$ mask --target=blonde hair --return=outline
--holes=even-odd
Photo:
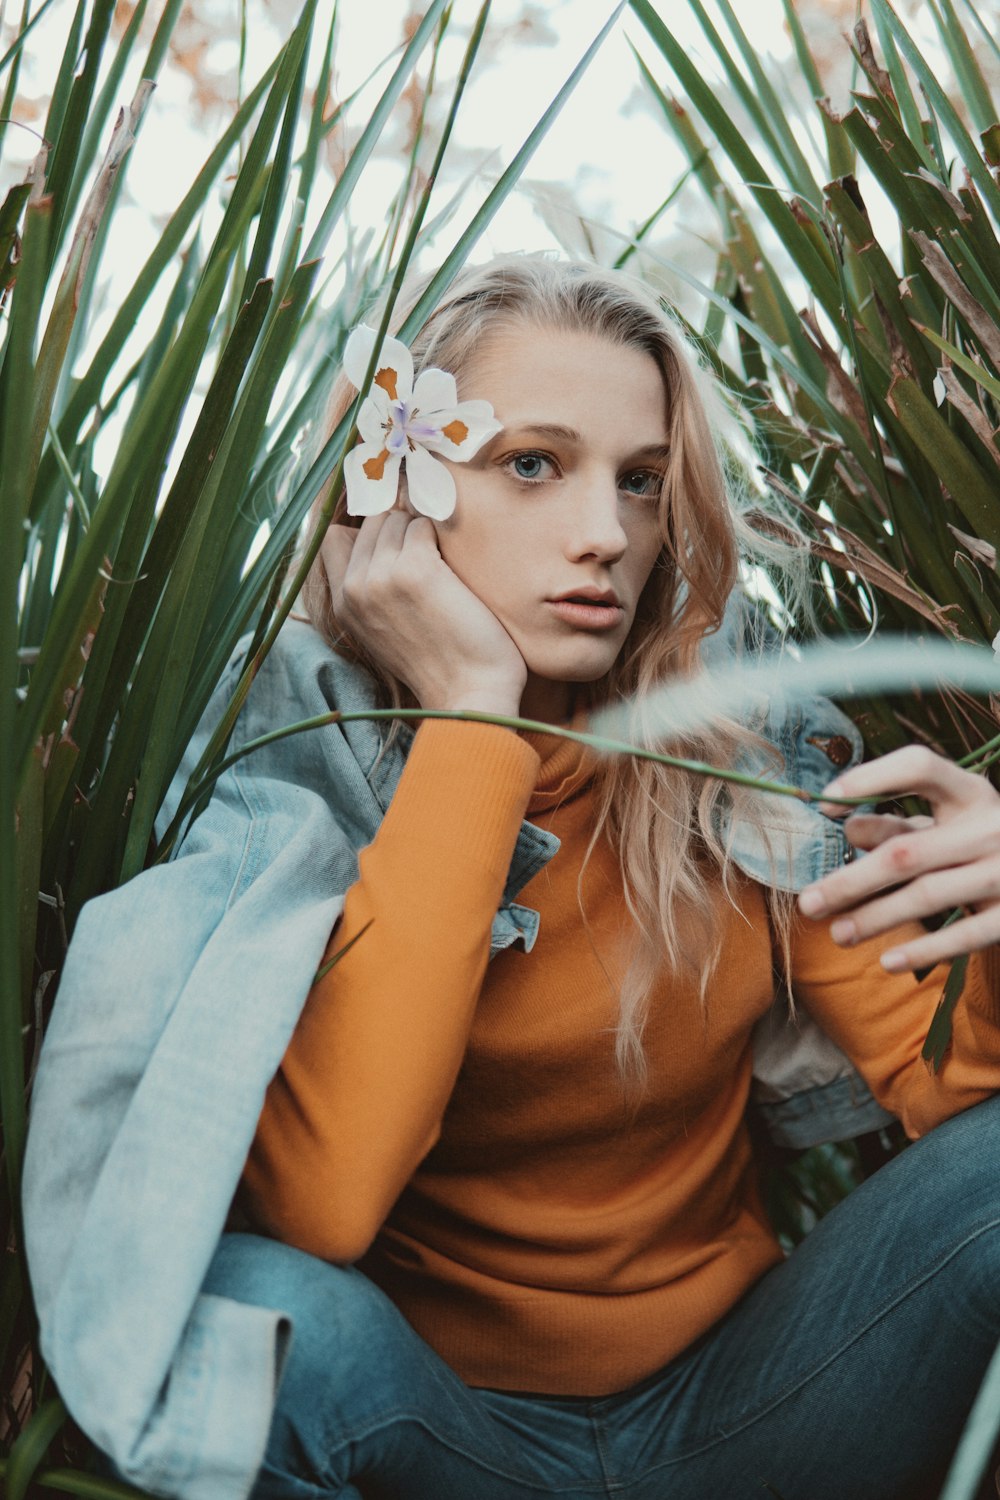
[[[726,457],[724,402],[681,331],[649,291],[623,274],[537,255],[504,256],[461,271],[411,343],[415,371],[434,364],[458,376],[491,332],[517,324],[581,331],[650,353],[660,371],[667,398],[669,456],[660,501],[663,548],[639,602],[632,628],[610,673],[590,688],[594,704],[630,703],[629,729],[639,743],[651,742],[642,697],[665,678],[691,676],[700,668],[702,642],[719,628],[738,582],[741,552],[768,552],[741,516],[734,491],[735,472]],[[601,835],[608,837],[620,861],[625,903],[635,925],[628,962],[620,981],[615,1048],[620,1077],[629,1093],[645,1084],[646,1063],[642,1040],[653,982],[665,958],[678,971],[698,976],[703,1004],[720,955],[721,939],[711,908],[719,885],[733,903],[731,861],[716,829],[717,812],[728,801],[735,819],[750,819],[769,842],[759,799],[744,789],[629,756],[601,758],[595,772],[595,822],[583,869]],[[303,590],[305,612],[331,645],[356,657],[372,672],[385,705],[410,706],[416,702],[404,684],[382,672],[336,622],[321,558],[317,557]],[[728,720],[669,744],[671,752],[728,766],[744,746],[763,743],[746,725]],[[342,374],[333,387],[327,420],[328,436],[357,394]],[[427,282],[424,277],[404,287],[390,326],[397,330]],[[772,911],[785,947],[791,906],[783,892],[772,892]],[[333,520],[352,525],[341,495]],[[580,870],[578,894],[586,925]]]

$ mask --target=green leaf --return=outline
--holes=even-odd
[[[893,383],[887,399],[889,407],[915,446],[926,458],[949,492],[954,502],[976,535],[1000,549],[1000,518],[996,505],[997,485],[996,478],[985,473],[967,448],[915,382],[909,379],[897,379]]]
[[[183,606],[188,570],[194,567],[211,509],[202,501],[245,371],[265,317],[271,294],[271,283],[261,282],[242,311],[219,365],[143,561],[144,587],[134,592],[114,643],[114,652],[103,689],[102,718],[98,720],[97,740],[103,739],[131,674],[132,688],[119,713],[117,729],[103,776],[101,802],[89,821],[77,858],[67,904],[71,917],[100,885],[108,867],[114,863],[127,795],[142,758],[149,735],[156,725],[173,727],[178,709],[177,697],[186,676],[187,654],[174,651],[175,608]],[[134,839],[129,845],[129,868],[123,879],[137,872],[147,849],[136,850]],[[137,666],[135,644],[144,638],[151,615],[152,627]],[[162,698],[162,718],[157,719],[156,704]],[[92,688],[88,671],[84,692]],[[194,639],[201,622],[195,621]]]
[[[621,0],[482,204],[440,268],[433,275],[398,333],[403,341],[411,338],[448,286],[504,200],[512,190],[534,152],[618,18],[626,0]],[[309,507],[333,474],[327,517],[332,513],[342,461],[343,445],[352,420],[346,417],[325,445],[279,519],[265,547],[269,569],[284,552]],[[220,750],[227,742],[259,664],[269,650],[298,593],[322,541],[322,525],[287,586],[285,599],[252,661],[248,663],[226,711],[211,738],[191,780],[193,784],[215,760]],[[170,849],[194,800],[186,794],[164,839],[163,849]],[[406,265],[405,248],[400,263]]]
[[[73,79],[57,135],[45,133],[54,144],[48,167],[46,189],[53,199],[53,228],[50,246],[50,266],[57,253],[74,203],[73,180],[77,170],[84,131],[115,9],[115,0],[94,0],[83,48],[83,67]]]
[[[939,1071],[951,1043],[952,1033],[952,1019],[955,1006],[963,991],[969,959],[968,955],[961,955],[952,960],[942,997],[936,1009],[920,1055],[930,1063],[934,1072]]]
[[[177,414],[187,398],[203,356],[232,256],[256,204],[248,194],[243,202],[244,218],[229,222],[228,240],[219,247],[211,273],[197,289],[185,329],[157,374],[141,411],[133,414],[116,453],[100,504],[93,511],[91,524],[60,587],[51,620],[31,682],[28,696],[19,713],[16,736],[16,763],[21,766],[51,708],[69,663],[81,644],[85,608],[112,541],[134,516],[144,546],[146,525],[142,505],[151,514],[158,493],[162,463],[176,427]],[[139,554],[128,560],[133,570]],[[90,711],[85,696],[84,715]],[[101,631],[94,650],[101,646]],[[132,504],[137,495],[141,506]]]
[[[933,70],[914,43],[905,26],[886,0],[870,0],[875,12],[886,19],[891,27],[897,45],[923,86],[929,100],[946,126],[965,165],[995,217],[1000,217],[1000,191],[983,159]]]
[[[782,0],[785,17],[792,39],[800,69],[815,101],[823,100],[826,92],[811,52],[794,0]],[[827,110],[821,108],[821,119],[827,143],[829,170],[831,177],[843,177],[853,172],[855,165],[855,155],[842,129],[831,117]]]
[[[248,262],[241,300],[249,301],[256,283],[265,276],[285,201],[294,140],[305,84],[309,43],[318,0],[305,0],[300,17],[282,61],[275,87],[281,93],[286,93],[284,115],[273,167],[265,194],[253,247]]]
[[[13,1445],[6,1464],[6,1500],[23,1500],[30,1484],[50,1445],[66,1422],[67,1412],[61,1400],[54,1398],[42,1405],[33,1415]]]
[[[737,44],[740,61],[729,54],[712,26],[701,0],[688,0],[725,69],[727,78],[785,173],[788,182],[799,196],[814,203],[818,202],[819,190],[811,168],[799,144],[796,129],[790,124],[781,101],[756,50],[750,43],[729,0],[717,0],[721,12]]]
[[[396,103],[421,51],[437,24],[448,0],[431,0],[386,88],[381,96],[339,177],[306,250],[303,259],[309,262],[319,259],[322,255],[329,237],[350,197],[375,144]]]
[[[129,1485],[83,1472],[64,1468],[49,1468],[40,1470],[35,1474],[34,1485],[37,1489],[75,1496],[82,1500],[150,1500],[148,1494]],[[8,1462],[0,1458],[0,1480],[4,1479],[8,1471]]]
[[[280,53],[241,105],[227,129],[211,152],[193,184],[168,222],[149,257],[124,299],[85,373],[76,384],[58,425],[60,439],[68,454],[73,448],[85,417],[100,404],[103,386],[162,274],[180,248],[198,211],[202,208],[218,175],[256,110],[266,90],[272,83],[280,64]],[[54,459],[47,465],[43,458],[32,514],[36,515],[55,477]]]
[[[968,374],[1000,405],[1000,379],[990,373],[979,361],[975,360],[961,350],[953,343],[945,339],[928,327],[921,325],[915,325],[926,339],[948,357],[950,361]]]
[[[739,172],[746,185],[826,312],[839,328],[842,320],[838,288],[829,251],[823,252],[783,199],[736,123],[731,117],[685,46],[676,39],[648,0],[629,0],[632,8],[679,79],[684,89]]]
[[[964,103],[976,128],[982,132],[997,120],[997,112],[992,100],[990,90],[967,35],[959,19],[952,0],[927,0],[939,35],[952,64]]]

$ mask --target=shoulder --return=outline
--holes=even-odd
[[[301,619],[289,618],[283,625],[254,678],[242,716],[246,728],[262,726],[259,733],[278,726],[282,712],[301,718],[304,710],[317,714],[338,709],[342,711],[370,709],[375,703],[376,687],[371,675],[359,665],[333,649],[311,624]],[[246,665],[252,643],[252,634],[246,634],[237,644],[227,668],[232,686]]]

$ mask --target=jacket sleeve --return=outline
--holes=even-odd
[[[298,1027],[270,1089],[244,1175],[244,1199],[252,1219],[276,1237],[324,1259],[345,1263],[362,1257],[415,1168],[439,1136],[440,1122],[460,1068],[489,955],[491,924],[501,898],[515,843],[538,773],[539,755],[507,729],[474,723],[427,721],[419,729],[391,804],[372,844],[361,853],[360,871],[329,949],[343,955],[311,992]]]
[[[908,1135],[915,1139],[945,1119],[1000,1091],[1000,950],[992,948],[971,956],[963,992],[953,1012],[952,1045],[937,1073],[919,1055],[948,974],[948,965],[938,965],[920,982],[911,974],[888,974],[877,961],[890,939],[874,939],[847,950],[835,945],[829,935],[829,921],[813,923],[797,917],[792,944],[792,987],[796,998],[852,1060],[881,1104],[901,1120]],[[901,938],[902,928],[891,935],[893,943]]]
[[[266,1445],[282,1339],[281,1314],[199,1295],[249,1147],[268,1081],[279,1063],[357,865],[316,773],[324,732],[296,736],[246,759],[222,776],[174,858],[86,905],[75,928],[35,1081],[24,1180],[26,1247],[45,1358],[73,1417],[130,1481],[155,1493],[204,1500],[244,1500]],[[215,693],[177,775],[170,800],[177,799],[232,691],[234,669]],[[261,731],[244,710],[234,744]]]

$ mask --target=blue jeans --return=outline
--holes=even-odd
[[[276,1242],[240,1234],[224,1237],[204,1290],[290,1311],[294,1330],[265,1461],[252,1500],[315,1500],[333,1496],[367,1500],[523,1500],[523,1496],[614,1497],[629,1500],[913,1500],[936,1495],[983,1373],[1000,1336],[1000,1096],[945,1123],[881,1170],[824,1219],[788,1260],[771,1270],[715,1327],[664,1368],[630,1388],[602,1398],[571,1398],[470,1388],[413,1331],[392,1303],[355,1268],[332,1266]]]

